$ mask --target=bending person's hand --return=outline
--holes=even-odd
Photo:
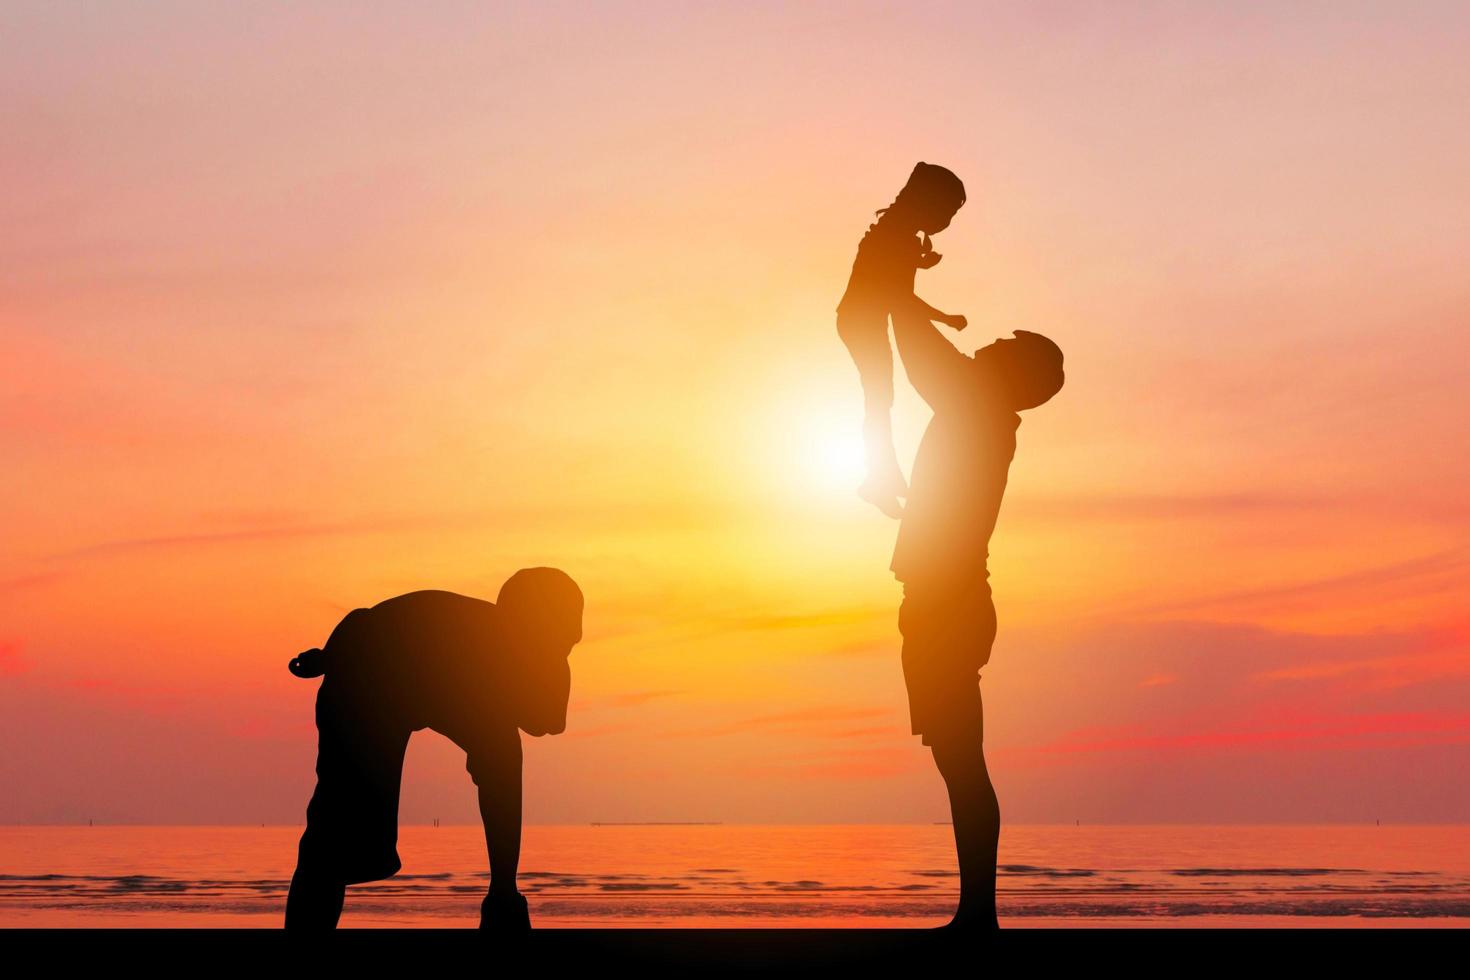
[[[307,679],[323,676],[325,672],[325,663],[324,652],[319,647],[302,652],[288,662],[288,669],[295,677]]]

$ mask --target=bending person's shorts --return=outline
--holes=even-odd
[[[912,732],[926,745],[962,740],[983,743],[983,714],[978,672],[988,661],[998,625],[988,582],[984,578],[957,588],[937,588],[906,583],[898,621],[903,640],[901,660],[908,696]]]
[[[307,826],[300,843],[298,866],[322,878],[349,885],[391,877],[402,867],[397,847],[400,789],[406,748],[413,731],[431,726],[466,751],[466,768],[478,787],[518,792],[522,759],[519,735],[513,723],[502,720],[481,701],[443,691],[429,703],[403,678],[366,669],[340,669],[328,672],[317,694],[316,715],[319,739],[316,788],[307,809]]]
[[[307,809],[307,825],[299,846],[298,867],[321,877],[348,885],[390,877],[402,867],[397,848],[399,795],[405,750],[414,727],[400,706],[351,675],[328,673],[319,690],[316,703],[316,719],[319,735],[316,788]]]

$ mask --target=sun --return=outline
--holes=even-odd
[[[831,483],[845,487],[856,487],[865,474],[865,453],[863,443],[859,433],[827,433],[814,444],[814,465]]]
[[[859,420],[844,420],[823,415],[807,418],[796,447],[801,456],[801,468],[810,484],[823,491],[853,491],[861,482],[866,471],[865,453]]]

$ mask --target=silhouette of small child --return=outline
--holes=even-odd
[[[891,517],[901,517],[900,499],[908,489],[897,459],[892,433],[893,355],[889,339],[889,314],[896,308],[908,309],[914,302],[915,271],[934,267],[943,257],[932,250],[930,236],[945,229],[965,200],[964,186],[956,175],[942,166],[919,162],[892,205],[882,210],[861,240],[845,292],[837,308],[837,328],[857,367],[864,394],[864,436],[868,472],[857,493]],[[946,314],[919,300],[920,306],[932,320],[960,330],[967,326],[964,316]]]

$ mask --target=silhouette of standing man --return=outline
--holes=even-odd
[[[983,754],[983,713],[977,674],[989,659],[997,623],[988,580],[988,544],[996,522],[1016,444],[1018,412],[1045,403],[1060,389],[1064,381],[1062,352],[1051,340],[1023,330],[967,356],[955,348],[930,322],[926,309],[915,307],[893,311],[895,341],[909,379],[934,412],[918,450],[891,568],[905,587],[898,622],[903,639],[902,664],[909,700],[912,730],[930,749],[949,793],[960,872],[961,898],[950,928],[965,930],[996,929],[995,880],[1000,813]]]
[[[411,732],[428,726],[452,740],[467,752],[467,768],[477,786],[491,869],[490,891],[482,904],[481,928],[520,933],[530,928],[528,907],[516,884],[521,842],[522,754],[518,729],[534,736],[563,732],[571,683],[568,656],[582,635],[583,593],[568,575],[553,568],[520,569],[502,586],[496,604],[444,591],[415,591],[347,614],[321,649],[307,651],[290,662],[291,672],[300,677],[324,676],[315,705],[319,733],[318,776],[287,901],[285,927],[291,931],[335,929],[341,913],[347,885],[391,877],[402,866],[397,852],[398,806],[404,754]]]

